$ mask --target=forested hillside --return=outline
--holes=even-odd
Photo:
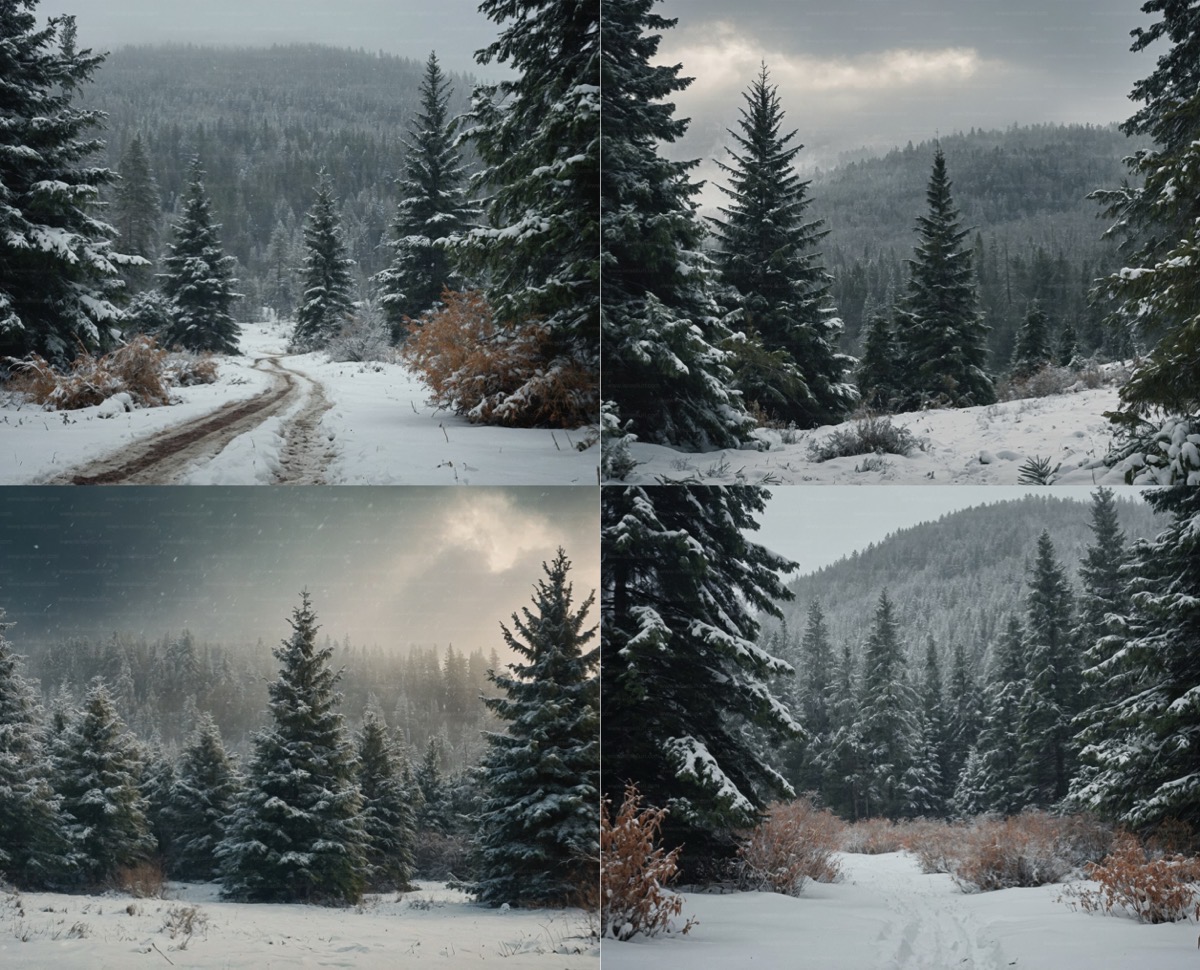
[[[176,220],[191,156],[200,155],[225,250],[237,258],[245,308],[269,305],[282,314],[290,313],[298,296],[294,275],[303,262],[302,224],[315,196],[317,174],[323,167],[331,178],[347,246],[360,280],[388,265],[387,231],[399,198],[395,183],[403,168],[408,127],[419,108],[424,63],[391,55],[310,45],[278,46],[266,49],[187,46],[125,47],[112,52],[82,92],[83,103],[108,113],[105,163],[116,171],[130,142],[140,133],[162,201],[161,241],[169,242],[168,226]],[[466,112],[475,79],[450,74],[450,115]]]
[[[839,651],[847,640],[856,655],[868,635],[876,602],[885,587],[892,602],[899,632],[911,660],[922,656],[928,636],[933,636],[944,656],[960,644],[981,672],[989,652],[1001,635],[1010,614],[1024,614],[1029,569],[1040,532],[1047,530],[1072,582],[1076,581],[1077,567],[1092,540],[1088,504],[1050,496],[1028,496],[1018,500],[998,502],[944,515],[939,520],[900,530],[879,543],[788,585],[796,599],[783,605],[790,642],[803,636],[808,607],[815,598],[824,612],[831,641]],[[1118,501],[1120,525],[1129,537],[1154,537],[1161,526],[1148,505],[1138,501]],[[779,625],[770,625],[767,636],[775,636]],[[761,537],[769,547],[770,536]]]
[[[1086,294],[1094,280],[1119,267],[1115,246],[1100,237],[1108,225],[1099,218],[1101,207],[1087,196],[1097,189],[1119,185],[1128,175],[1121,161],[1145,142],[1127,137],[1115,127],[1040,125],[954,134],[893,150],[882,157],[847,156],[843,164],[814,175],[810,186],[813,213],[825,219],[829,234],[822,244],[827,268],[835,277],[833,296],[853,348],[870,309],[883,310],[900,294],[915,241],[913,228],[924,207],[930,164],[938,144],[945,153],[955,199],[973,243],[981,306],[992,329],[989,339],[993,369],[1002,370],[1012,352],[1015,331],[1031,299],[1038,299],[1056,325],[1070,320],[1085,350],[1106,346],[1100,315],[1087,308]]]

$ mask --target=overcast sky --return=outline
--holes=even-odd
[[[960,130],[1046,122],[1104,124],[1124,120],[1134,109],[1127,97],[1134,82],[1152,71],[1159,50],[1131,54],[1131,29],[1149,24],[1137,0],[825,0],[664,0],[657,9],[680,22],[662,34],[661,63],[682,63],[682,75],[696,78],[690,88],[675,97],[679,115],[693,119],[688,136],[669,151],[673,158],[703,158],[700,178],[713,178],[712,157],[725,158],[726,128],[736,127],[743,92],[765,60],[781,99],[788,129],[798,129],[797,141],[805,145],[797,164],[829,166],[840,152],[865,146],[885,150]]]
[[[560,544],[572,561],[576,603],[598,586],[598,496],[591,488],[153,488],[89,489],[34,487],[6,489],[0,508],[0,604],[18,625],[7,633],[19,653],[22,639],[80,635],[103,639],[114,631],[155,637],[187,628],[201,641],[275,644],[289,632],[286,619],[307,586],[325,635],[363,645],[402,647],[415,643],[504,652],[498,624],[531,602],[532,588]]]
[[[496,39],[499,27],[478,12],[478,0],[286,0],[65,0],[42,0],[36,12],[42,17],[66,14],[76,15],[80,46],[107,51],[126,44],[179,43],[261,46],[296,43],[314,43],[386,52],[423,61],[431,50],[436,50],[445,69],[483,75],[490,73],[475,64],[473,53]]]
[[[799,563],[800,569],[789,578],[810,573],[879,541],[897,530],[929,521],[936,521],[941,515],[965,508],[1014,499],[1026,494],[1048,495],[1091,503],[1091,487],[1059,486],[1052,488],[1029,486],[875,486],[853,487],[813,486],[770,489],[773,495],[760,521],[762,528],[750,538],[764,546]],[[1118,486],[1112,490],[1119,497],[1136,496],[1142,489]]]

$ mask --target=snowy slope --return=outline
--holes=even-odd
[[[360,968],[499,966],[509,970],[597,970],[599,951],[582,910],[495,910],[469,903],[463,894],[423,882],[414,894],[368,896],[361,906],[351,909],[298,905],[220,902],[216,885],[171,884],[169,899],[133,899],[119,895],[83,896],[42,893],[0,893],[0,966],[36,970],[121,970],[144,967],[228,968],[233,967],[293,968],[327,967]],[[173,938],[167,920],[190,906],[198,909],[190,938],[178,927]]]
[[[663,446],[635,443],[629,449],[638,465],[625,481],[632,483],[653,483],[660,478],[700,480],[718,484],[742,481],[756,482],[766,477],[779,484],[1016,484],[1021,465],[1030,457],[1051,458],[1051,465],[1062,464],[1054,484],[1124,484],[1123,470],[1101,464],[1112,442],[1111,425],[1102,415],[1118,405],[1118,389],[1111,387],[969,408],[933,410],[895,415],[892,423],[909,429],[922,445],[909,456],[884,455],[882,467],[865,468],[864,456],[839,458],[820,463],[808,459],[810,443],[825,438],[835,429],[828,427],[793,433],[764,429],[755,432],[759,447],[697,454],[682,453]]]
[[[922,874],[915,860],[903,852],[884,855],[842,855],[843,881],[833,884],[807,884],[799,899],[768,893],[685,894],[683,916],[699,920],[687,936],[603,943],[603,970],[658,970],[665,967],[711,970],[739,967],[779,970],[812,967],[824,970],[1003,970],[1126,970],[1140,966],[1162,970],[1196,970],[1196,924],[1141,925],[1130,919],[1080,913],[1056,901],[1062,890],[1054,886],[964,895],[946,874]]]

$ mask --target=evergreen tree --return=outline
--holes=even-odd
[[[240,329],[231,315],[231,306],[237,295],[232,289],[237,281],[231,274],[235,260],[223,253],[217,233],[221,226],[212,224],[209,199],[203,183],[204,174],[198,158],[193,158],[189,168],[189,182],[183,205],[183,216],[175,228],[175,239],[169,255],[162,260],[166,272],[161,275],[164,293],[172,302],[172,325],[165,341],[194,350],[207,350],[237,354]]]
[[[88,134],[104,120],[100,111],[72,107],[73,99],[104,58],[75,48],[74,17],[54,15],[39,27],[35,11],[38,0],[0,0],[0,73],[3,122],[0,126],[0,358],[35,352],[59,362],[73,357],[78,349],[106,349],[114,342],[121,314],[112,301],[120,288],[119,267],[136,264],[136,258],[114,252],[110,241],[116,231],[95,217],[99,189],[115,180],[110,170],[85,164],[104,144]]]
[[[414,772],[414,780],[419,797],[416,819],[418,831],[445,834],[449,827],[448,808],[449,795],[442,771],[442,740],[437,734],[429,737],[424,753]]]
[[[411,796],[404,783],[403,771],[385,724],[375,711],[368,707],[357,739],[358,779],[363,799],[363,826],[367,839],[366,860],[369,870],[369,887],[375,891],[403,891],[409,888],[414,866],[414,847],[416,835],[416,819]]]
[[[795,680],[800,720],[809,736],[797,786],[798,791],[818,791],[821,786],[821,772],[819,757],[822,746],[828,739],[832,726],[832,717],[830,707],[834,675],[834,661],[824,614],[818,601],[814,599],[809,605],[805,633],[800,643],[800,662]],[[783,651],[771,651],[774,655]]]
[[[940,148],[936,151],[927,196],[929,214],[918,219],[917,232],[920,238],[910,265],[908,292],[900,312],[899,345],[907,364],[903,384],[903,408],[909,410],[932,404],[961,407],[995,402],[993,384],[984,369],[986,353],[986,329],[978,310],[971,249],[961,246],[970,229],[959,228],[959,215],[951,196],[944,155]]]
[[[1075,359],[1078,347],[1078,336],[1075,328],[1070,320],[1065,320],[1060,330],[1056,348],[1056,362],[1063,367],[1070,366]]]
[[[225,836],[225,821],[233,809],[241,786],[236,772],[225,750],[219,729],[211,715],[206,713],[201,718],[181,759],[177,776],[170,790],[167,814],[171,829],[171,844],[168,856],[169,870],[176,879],[209,881],[219,877],[219,868],[214,852]]]
[[[1165,38],[1173,45],[1157,57],[1155,70],[1135,84],[1130,98],[1143,104],[1120,128],[1128,135],[1150,136],[1155,145],[1135,151],[1127,163],[1136,179],[1116,190],[1094,192],[1114,222],[1107,234],[1123,237],[1126,266],[1093,290],[1093,301],[1111,306],[1110,329],[1137,334],[1154,346],[1121,391],[1121,408],[1110,414],[1123,440],[1114,457],[1129,457],[1127,475],[1131,480],[1165,484],[1173,482],[1200,483],[1200,455],[1180,445],[1200,429],[1200,277],[1194,269],[1200,262],[1200,25],[1193,4],[1179,0],[1146,0],[1140,9],[1148,15],[1162,17],[1147,27],[1133,30],[1135,53]]]
[[[421,109],[410,125],[403,177],[398,184],[401,195],[392,229],[393,258],[390,267],[373,278],[382,293],[379,298],[395,344],[404,339],[406,317],[414,320],[437,303],[444,288],[461,289],[462,285],[451,266],[444,242],[462,231],[478,213],[466,198],[464,187],[465,173],[460,151],[456,145],[457,120],[447,117],[451,86],[439,66],[435,51],[430,53],[421,87]]]
[[[294,256],[294,244],[292,232],[284,224],[280,223],[275,226],[270,238],[266,255],[267,277],[264,301],[282,317],[289,318],[295,309],[297,298],[297,286],[295,272],[296,260]]]
[[[1105,649],[1108,659],[1092,674],[1106,679],[1101,694],[1115,699],[1099,712],[1097,728],[1080,755],[1095,770],[1080,777],[1073,786],[1071,802],[1133,826],[1150,826],[1174,817],[1194,826],[1200,824],[1200,778],[1194,753],[1200,740],[1200,550],[1200,490],[1185,485],[1148,492],[1147,499],[1158,512],[1171,515],[1170,525],[1155,539],[1136,542],[1128,572],[1130,606],[1117,627],[1120,650]]]
[[[859,717],[858,690],[854,659],[849,643],[844,643],[830,694],[830,730],[829,739],[818,752],[818,764],[823,773],[822,790],[827,803],[837,814],[856,820],[865,816],[865,806],[858,780],[860,775],[861,749],[858,732]]]
[[[602,154],[604,161],[600,181],[603,344],[604,391],[614,403],[607,412],[612,424],[625,427],[643,440],[698,450],[735,446],[746,437],[751,423],[730,385],[733,379],[726,352],[718,348],[730,334],[715,303],[713,271],[701,248],[704,232],[691,199],[700,188],[687,177],[697,162],[672,162],[660,156],[660,145],[677,141],[686,132],[687,120],[673,118],[674,105],[665,100],[691,83],[674,68],[655,64],[661,31],[676,23],[650,12],[657,0],[600,0],[604,57],[601,73]]]
[[[363,832],[353,750],[346,739],[341,715],[333,710],[340,700],[335,688],[340,675],[330,669],[331,646],[316,646],[317,622],[306,591],[290,620],[292,635],[273,651],[281,666],[279,678],[269,685],[271,726],[254,737],[254,753],[244,788],[226,824],[226,835],[216,850],[227,896],[254,901],[314,901],[355,902],[361,897],[364,883],[366,837]]]
[[[920,740],[917,746],[916,766],[918,779],[928,779],[931,794],[923,805],[914,805],[915,814],[940,817],[945,815],[956,780],[949,777],[953,769],[951,765],[944,691],[939,656],[935,639],[930,635],[927,640],[923,674],[918,691],[917,719],[920,732]]]
[[[829,303],[831,281],[812,249],[827,233],[821,221],[805,222],[808,182],[801,181],[792,164],[802,145],[788,146],[797,132],[781,133],[783,114],[775,86],[769,85],[766,64],[743,96],[747,106],[741,109],[740,132],[729,131],[741,152],[727,148],[734,165],[717,164],[729,177],[730,185],[720,187],[733,201],[720,209],[724,218],[712,219],[717,239],[715,259],[723,283],[734,288],[743,325],[756,331],[768,352],[783,352],[796,380],[785,401],[746,393],[748,398],[779,417],[806,429],[840,421],[857,401],[857,394],[845,377],[854,360],[835,351],[842,325]]]
[[[965,763],[969,750],[975,745],[980,728],[983,706],[975,674],[967,660],[966,653],[962,643],[958,641],[954,648],[947,694],[948,706],[947,729],[947,751],[944,776],[948,785],[956,785]]]
[[[325,347],[341,330],[352,310],[350,266],[354,264],[346,255],[331,180],[323,171],[319,177],[316,199],[309,211],[304,233],[306,253],[303,272],[303,295],[291,344],[302,352]]]
[[[792,597],[778,576],[795,565],[747,539],[769,494],[763,487],[681,485],[669,488],[605,488],[601,513],[601,559],[603,568],[601,690],[605,705],[602,726],[602,793],[620,792],[632,780],[649,803],[671,809],[663,832],[667,844],[687,843],[691,866],[703,866],[733,854],[736,830],[754,824],[768,799],[793,792],[748,738],[747,725],[755,725],[769,742],[804,736],[802,729],[766,686],[769,678],[792,669],[757,646],[758,614],[780,618],[778,603]]]
[[[34,692],[18,672],[18,661],[3,633],[14,624],[3,621],[5,611],[0,608],[0,875],[19,886],[41,887],[62,875],[69,865],[67,842],[59,812],[59,803],[50,785],[38,727],[39,714]]]
[[[1012,372],[1015,377],[1028,377],[1053,361],[1054,353],[1051,343],[1049,319],[1037,300],[1033,300],[1029,304],[1025,318],[1018,330],[1012,365]]]
[[[575,608],[571,583],[566,579],[571,565],[561,547],[552,563],[542,565],[547,579],[538,581],[533,598],[534,607],[512,617],[512,630],[500,625],[506,646],[524,659],[508,666],[508,673],[489,672],[489,679],[504,695],[484,700],[485,706],[507,724],[507,732],[485,734],[489,746],[480,771],[485,794],[480,820],[480,878],[476,890],[480,901],[495,905],[503,903],[563,904],[582,888],[597,883],[599,848],[596,812],[599,801],[599,647],[586,647],[595,635],[595,627],[585,628],[594,593]]]
[[[517,76],[476,90],[475,127],[469,132],[485,167],[472,184],[485,197],[485,210],[491,225],[470,231],[459,251],[465,273],[481,276],[496,319],[518,333],[536,337],[542,364],[510,398],[517,409],[556,393],[563,380],[580,386],[572,392],[579,421],[596,421],[599,398],[599,334],[600,222],[598,209],[600,169],[600,6],[594,2],[546,0],[482,0],[479,10],[504,28],[497,40],[476,55],[481,64],[504,63]]]
[[[1059,801],[1066,795],[1074,764],[1071,722],[1078,710],[1081,684],[1079,662],[1072,635],[1072,595],[1062,567],[1057,561],[1049,534],[1044,530],[1038,539],[1037,556],[1029,586],[1026,631],[1026,689],[1020,703],[1019,720],[1020,757],[1018,770],[1025,786],[1024,800],[1029,804],[1044,808]]]
[[[156,845],[146,818],[147,803],[140,790],[142,768],[136,742],[117,713],[102,679],[95,680],[84,698],[82,709],[76,714],[55,746],[55,786],[62,797],[62,810],[80,876],[89,884],[97,884],[114,874],[118,867],[131,865],[153,853]]]
[[[898,399],[902,382],[896,336],[885,314],[878,312],[868,316],[862,356],[859,362],[856,378],[864,405],[871,410],[884,413],[894,411]]]
[[[161,210],[159,191],[141,136],[137,134],[131,141],[122,156],[118,166],[119,181],[113,191],[113,223],[118,232],[122,248],[146,261],[145,265],[127,267],[124,275],[131,288],[139,291],[149,286],[153,277],[152,266],[156,258]]]
[[[141,764],[140,789],[145,801],[144,811],[149,830],[156,843],[158,856],[166,860],[174,849],[175,829],[170,811],[171,792],[176,780],[175,766],[162,747],[161,740],[156,736],[150,745],[141,745],[138,754]]]
[[[861,754],[859,787],[863,795],[865,815],[895,818],[904,813],[911,793],[902,782],[912,763],[919,726],[915,717],[917,698],[907,677],[903,648],[891,602],[885,589],[881,594],[874,616],[872,629],[864,648],[862,681],[858,703],[859,719],[857,730]]]

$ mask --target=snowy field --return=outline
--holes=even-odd
[[[134,899],[118,895],[82,896],[40,893],[0,894],[0,967],[30,970],[129,970],[135,968],[287,968],[497,967],[506,970],[598,970],[599,948],[586,915],[580,910],[500,910],[474,905],[466,896],[433,883],[418,883],[419,891],[403,895],[368,896],[361,906],[347,910],[314,906],[220,902],[216,885],[170,884],[169,899]],[[188,910],[194,908],[188,936]]]
[[[245,401],[271,389],[278,379],[268,361],[274,359],[295,378],[297,389],[276,413],[246,422],[250,428],[218,446],[195,448],[195,455],[162,475],[169,482],[187,484],[266,484],[288,482],[315,484],[403,484],[426,485],[597,484],[598,447],[580,451],[573,447],[586,433],[477,426],[427,405],[428,390],[402,365],[331,363],[324,354],[286,355],[290,323],[244,324],[241,341],[242,357],[221,358],[217,384],[177,389],[180,404],[126,412],[109,404],[67,412],[47,412],[32,404],[0,403],[0,484],[48,483],[99,458],[124,452],[147,437],[206,415],[230,401]]]
[[[800,898],[763,893],[717,895],[685,893],[682,916],[699,920],[688,935],[620,943],[604,940],[603,970],[724,970],[737,967],[778,970],[808,967],[824,970],[1001,970],[1012,967],[1022,970],[1194,970],[1199,964],[1196,923],[1143,925],[1131,919],[1078,912],[1057,901],[1061,886],[1015,889],[966,895],[944,874],[922,874],[915,860],[904,852],[881,855],[840,855],[844,879],[834,884],[807,884]]]
[[[638,465],[626,478],[628,484],[652,484],[661,478],[699,480],[715,483],[770,480],[779,484],[970,484],[975,485],[1016,484],[1022,463],[1034,457],[1051,459],[1051,467],[1061,465],[1053,483],[1075,485],[1124,484],[1124,471],[1101,464],[1112,442],[1112,426],[1102,415],[1119,404],[1115,386],[970,408],[931,410],[894,415],[893,424],[909,429],[921,444],[907,457],[895,455],[843,457],[819,463],[808,458],[809,445],[831,434],[831,427],[791,433],[761,428],[755,433],[762,451],[749,448],[692,454],[657,445],[634,443],[629,450]]]

